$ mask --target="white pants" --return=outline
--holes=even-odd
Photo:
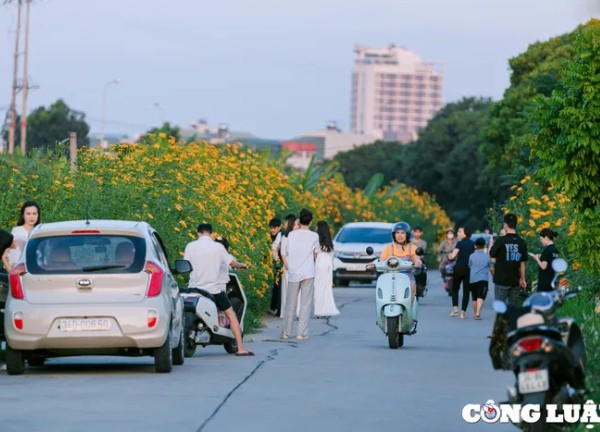
[[[288,282],[286,297],[286,304],[282,327],[282,332],[287,335],[291,335],[293,322],[298,301],[298,293],[300,293],[300,304],[298,330],[297,335],[308,336],[308,332],[309,322],[312,311],[314,292],[314,277],[297,282]]]

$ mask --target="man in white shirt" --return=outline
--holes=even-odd
[[[223,245],[211,239],[212,226],[208,224],[199,224],[197,230],[199,238],[186,246],[183,258],[191,263],[193,269],[190,275],[189,286],[206,290],[214,296],[218,310],[224,312],[230,322],[230,328],[235,338],[238,349],[236,356],[250,356],[255,354],[245,348],[243,344],[239,321],[226,294],[227,281],[222,276],[222,266],[229,266],[236,268],[246,268],[244,264],[239,263],[228,253]]]
[[[308,329],[313,302],[315,269],[315,257],[319,247],[319,235],[309,229],[313,216],[309,210],[302,209],[299,216],[300,228],[289,233],[285,250],[281,251],[285,266],[288,273],[288,288],[286,294],[286,305],[281,335],[281,339],[288,339],[292,330],[293,320],[296,314],[298,295],[300,291],[300,307],[297,340],[305,340],[309,338]]]

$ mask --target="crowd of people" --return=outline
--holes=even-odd
[[[453,229],[448,229],[444,241],[437,247],[440,258],[440,271],[444,280],[451,274],[448,292],[452,299],[452,308],[450,316],[465,319],[470,299],[472,304],[473,318],[479,321],[488,290],[488,282],[491,274],[494,285],[494,295],[496,300],[500,300],[512,305],[518,305],[521,290],[527,288],[526,273],[526,263],[530,255],[538,265],[537,291],[549,291],[553,289],[551,285],[554,275],[552,260],[558,257],[559,253],[554,243],[557,233],[547,228],[542,229],[539,233],[540,242],[544,249],[541,254],[528,253],[526,243],[517,233],[517,215],[508,212],[503,219],[503,226],[498,237],[491,236],[488,245],[483,237],[478,237],[475,241],[471,240],[471,230],[467,227],[460,227],[455,238]],[[458,302],[461,289],[463,294],[459,316]]]

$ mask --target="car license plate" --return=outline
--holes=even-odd
[[[351,264],[347,266],[347,271],[366,271],[366,264]]]
[[[111,326],[111,320],[104,318],[97,318],[93,319],[60,319],[59,329],[64,332],[98,331],[105,331],[110,330]]]
[[[549,389],[549,375],[547,369],[542,369],[535,371],[523,372],[519,373],[518,378],[518,384],[520,393],[524,394],[545,391]]]

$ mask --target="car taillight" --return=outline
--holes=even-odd
[[[89,230],[74,230],[70,233],[75,234],[100,234],[100,231],[98,230],[93,230],[87,229]]]
[[[532,337],[530,338],[526,338],[519,340],[518,345],[523,351],[525,351],[530,352],[539,350],[543,343],[543,339],[541,338],[536,337]]]
[[[24,293],[22,284],[21,280],[21,276],[26,272],[25,264],[22,263],[12,269],[9,274],[9,284],[12,296],[16,299],[24,299]]]
[[[13,319],[14,325],[16,329],[21,330],[23,329],[23,316],[21,312],[16,312],[15,314],[14,312]]]
[[[151,261],[146,261],[145,271],[150,274],[150,278],[147,293],[147,297],[153,297],[159,295],[161,291],[162,286],[162,282],[164,273],[160,266],[155,263]]]
[[[157,312],[153,310],[149,310],[148,312],[147,323],[148,328],[152,328],[156,325],[158,317]]]

